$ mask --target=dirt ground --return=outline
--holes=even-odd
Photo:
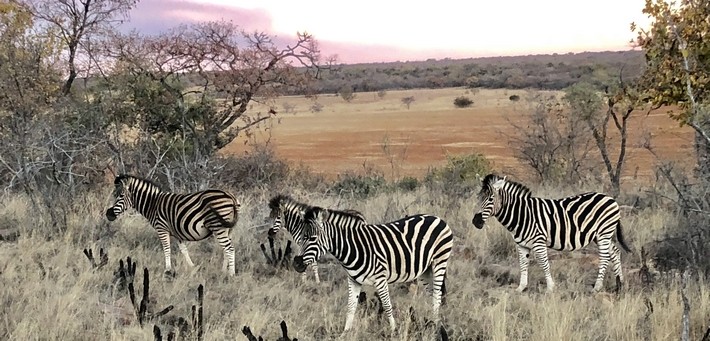
[[[518,121],[526,106],[524,102],[528,95],[526,90],[470,90],[461,88],[388,91],[382,99],[375,92],[358,93],[350,103],[332,94],[319,96],[316,101],[323,105],[322,111],[313,114],[310,109],[314,101],[303,97],[284,97],[277,100],[278,119],[263,127],[250,141],[270,141],[279,156],[296,163],[301,163],[331,178],[347,170],[358,171],[365,165],[372,166],[384,172],[387,177],[423,176],[430,167],[442,166],[448,155],[480,152],[493,161],[496,170],[522,178],[529,178],[529,171],[514,156],[515,151],[510,146],[507,136],[516,133],[508,120]],[[624,173],[626,177],[636,176],[641,182],[655,179],[654,168],[658,162],[655,157],[641,146],[644,136],[651,134],[653,147],[662,159],[679,161],[686,165],[693,165],[692,130],[668,118],[665,110],[660,109],[647,115],[643,112],[634,113],[630,126],[628,160]],[[475,102],[471,107],[460,109],[453,105],[454,97],[466,95]],[[227,153],[246,151],[245,139],[232,142],[226,149]],[[400,99],[412,95],[416,99],[408,109]],[[295,107],[291,113],[284,113],[284,104]],[[510,101],[509,97],[516,94],[522,99],[517,102]]]

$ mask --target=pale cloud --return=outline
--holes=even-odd
[[[270,15],[266,10],[257,8],[253,9],[227,6],[205,2],[204,3],[179,0],[141,0],[136,7],[130,14],[130,20],[123,25],[124,29],[134,29],[147,34],[159,33],[179,25],[207,21],[230,20],[245,29],[250,30],[274,31],[271,28],[272,23]]]
[[[439,0],[424,2],[396,0],[361,0],[334,5],[332,1],[312,0],[293,1],[275,0],[142,0],[132,14],[131,25],[142,30],[153,32],[181,23],[208,20],[231,20],[247,29],[261,30],[288,39],[303,31],[313,34],[320,41],[324,54],[338,54],[343,62],[359,62],[405,60],[448,57],[459,58],[483,56],[573,52],[628,49],[628,43],[634,36],[629,27],[632,21],[646,26],[648,19],[641,12],[645,0],[603,0],[591,1],[557,0],[520,1],[508,0],[479,1]]]

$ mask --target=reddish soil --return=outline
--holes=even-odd
[[[314,114],[307,110],[313,102],[302,98],[284,98],[279,100],[296,106],[296,115],[280,114],[281,121],[270,130],[272,144],[279,155],[295,163],[301,163],[330,177],[349,170],[360,171],[365,163],[384,172],[386,176],[424,175],[430,167],[437,167],[443,165],[448,154],[482,153],[493,162],[496,169],[519,178],[529,178],[530,171],[515,158],[507,137],[515,133],[507,119],[514,119],[520,116],[522,104],[509,101],[508,97],[513,94],[525,95],[524,91],[502,90],[485,90],[472,94],[463,89],[390,91],[383,100],[371,93],[358,93],[356,99],[349,103],[336,96],[323,96],[317,100],[324,105],[323,111]],[[641,146],[644,136],[650,134],[654,150],[662,159],[679,161],[685,165],[693,165],[692,136],[692,129],[681,127],[668,117],[665,110],[658,110],[647,116],[645,112],[634,113],[630,126],[628,156],[624,176],[633,177],[645,182],[654,179],[654,167],[658,162],[654,156]],[[458,109],[453,106],[453,97],[467,95],[476,102],[471,108]],[[227,152],[240,152],[246,149],[242,140],[227,146]],[[408,110],[401,102],[401,97],[413,96],[417,99]],[[619,137],[612,134],[615,128],[610,125],[611,144]],[[256,139],[265,139],[264,134]],[[397,165],[393,170],[391,164]]]

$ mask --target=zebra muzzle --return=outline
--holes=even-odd
[[[303,257],[301,256],[295,256],[293,262],[293,267],[295,271],[299,273],[303,273],[306,269],[307,267],[303,260]]]
[[[475,214],[472,220],[472,223],[476,228],[481,229],[484,227],[485,223],[485,221],[484,221],[481,213],[476,213],[478,214]]]
[[[106,214],[105,212],[106,218],[110,221],[114,221],[117,217],[114,212],[112,208],[108,208],[110,209],[107,209]]]

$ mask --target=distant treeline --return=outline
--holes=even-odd
[[[585,81],[602,86],[622,75],[625,80],[637,78],[642,72],[645,62],[642,51],[617,51],[613,52],[594,52],[506,57],[495,57],[460,59],[449,59],[418,61],[340,65],[323,73],[317,87],[318,93],[337,93],[347,87],[357,92],[397,89],[457,87],[461,86],[491,88],[532,88],[552,90],[559,90],[581,81]]]
[[[315,85],[315,92],[323,94],[347,92],[359,92],[401,89],[457,87],[505,88],[514,89],[527,88],[551,90],[559,90],[581,81],[585,81],[600,87],[619,79],[620,75],[627,81],[640,77],[645,64],[644,54],[640,51],[607,51],[560,54],[473,58],[465,59],[444,59],[436,60],[377,63],[349,64],[337,65],[322,71],[320,78]],[[190,75],[184,75],[179,79],[187,88],[194,85]],[[285,93],[289,95],[299,95],[302,93]]]

